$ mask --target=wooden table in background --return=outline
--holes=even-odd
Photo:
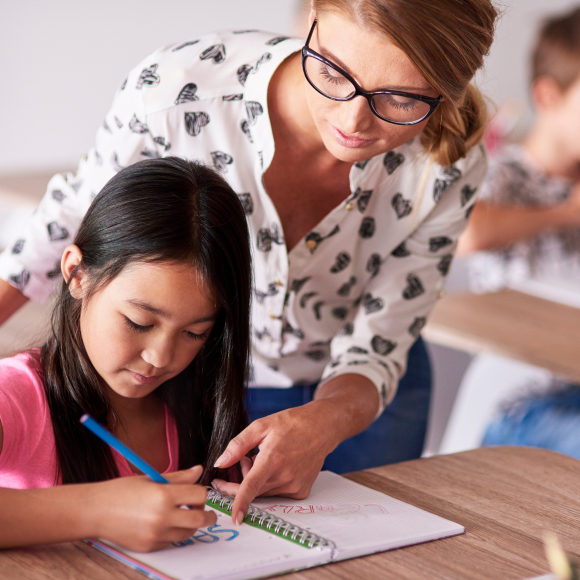
[[[548,570],[541,540],[543,530],[552,530],[557,533],[567,551],[580,562],[580,461],[546,450],[518,447],[490,447],[455,454],[411,461],[350,474],[350,479],[463,525],[467,532],[463,535],[310,569],[284,576],[287,580],[381,580],[390,579],[421,580],[425,579],[516,580],[538,575]],[[5,579],[32,580],[78,579],[95,580],[142,580],[143,576],[80,542],[0,552],[0,578]]]
[[[422,334],[427,341],[449,347],[474,353],[487,352],[514,359],[547,369],[557,375],[580,383],[580,309],[513,290],[506,289],[495,293],[479,294],[449,294],[437,303]]]

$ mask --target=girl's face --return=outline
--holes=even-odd
[[[362,27],[341,14],[329,12],[320,14],[310,44],[311,48],[351,75],[361,88],[368,91],[385,90],[397,90],[436,98],[440,95],[427,82],[406,54],[384,35]],[[306,97],[311,115],[327,150],[339,160],[351,163],[368,159],[373,156],[385,153],[407,142],[422,131],[428,119],[414,125],[401,126],[389,123],[379,118],[371,111],[368,101],[360,95],[349,101],[339,102],[327,98],[316,91],[306,82]]]
[[[210,290],[193,267],[174,263],[136,263],[128,266],[106,286],[95,293],[83,306],[80,322],[82,338],[88,355],[95,369],[114,393],[126,398],[143,398],[159,386],[185,369],[197,355],[212,330],[218,310]],[[81,276],[78,286],[71,287],[71,293],[82,291],[83,280]]]

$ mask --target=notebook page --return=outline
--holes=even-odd
[[[251,502],[262,509],[334,542],[337,548],[333,559],[344,559],[464,533],[463,527],[450,521],[353,482],[331,472],[320,472],[308,498],[301,500],[292,500],[285,498],[259,498]]]
[[[180,547],[172,546],[161,551],[144,554],[122,549],[114,545],[116,550],[162,573],[162,575],[180,580],[246,580],[313,566],[329,561],[330,550],[317,548],[309,549],[247,525],[234,526],[230,516],[217,511],[217,525],[198,530],[193,536],[193,543]]]

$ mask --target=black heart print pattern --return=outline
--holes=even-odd
[[[238,195],[238,199],[239,197],[241,203],[244,210],[245,215],[251,215],[254,210],[254,204],[250,193],[243,193]]]
[[[376,227],[375,225],[375,221],[373,217],[365,217],[362,221],[358,232],[360,237],[364,239],[369,239],[374,235]]]
[[[384,338],[379,335],[374,335],[371,341],[371,346],[374,352],[380,355],[385,356],[391,353],[396,347],[396,342],[389,340]]]
[[[114,151],[111,157],[111,164],[114,170],[118,172],[125,168],[124,167],[120,165],[118,158],[118,154]]]
[[[340,286],[337,292],[338,295],[341,296],[345,297],[349,295],[351,291],[351,289],[355,286],[357,281],[356,277],[352,276],[351,276],[349,280],[345,283]]]
[[[347,351],[348,353],[357,354],[368,354],[368,350],[365,349],[357,346],[351,346]]]
[[[160,82],[160,77],[156,72],[159,64],[154,64],[149,67],[144,68],[139,77],[136,85],[136,89],[141,90],[144,86],[151,87],[158,85]]]
[[[284,41],[289,39],[291,37],[283,36],[278,36],[267,41],[265,45],[274,46]]]
[[[226,153],[219,151],[209,152],[214,166],[219,172],[227,172],[227,166],[233,164],[233,158]]]
[[[69,233],[67,229],[63,227],[59,226],[57,222],[50,222],[47,227],[49,237],[51,241],[58,241],[67,239],[69,237]]]
[[[368,159],[366,160],[357,162],[353,165],[359,169],[364,170],[370,159]]]
[[[397,193],[392,199],[391,204],[396,214],[398,219],[402,219],[412,213],[413,207],[412,201],[405,199],[401,193]]]
[[[326,303],[322,301],[318,301],[320,302],[316,302],[313,306],[313,310],[315,315],[316,320],[321,320],[321,313],[320,311],[321,307]]]
[[[410,256],[411,254],[408,250],[404,241],[391,252],[391,255],[398,258],[402,258]]]
[[[356,360],[352,361],[347,362],[347,366],[356,366],[369,364],[369,361],[367,360]]]
[[[351,322],[347,323],[337,332],[337,336],[352,336],[354,333],[354,326]]]
[[[191,40],[193,41],[188,41],[183,43],[172,49],[172,52],[175,52],[187,47],[190,46],[197,44],[200,41],[198,40]]]
[[[258,116],[263,114],[264,111],[262,106],[259,102],[253,101],[248,101],[245,105],[249,125],[251,126],[254,125]]]
[[[60,262],[57,262],[52,270],[46,272],[46,278],[50,280],[54,279],[60,276],[61,272]]]
[[[197,90],[197,85],[194,83],[188,83],[182,88],[177,97],[175,101],[175,105],[178,105],[199,100],[199,98],[196,94]]]
[[[265,228],[259,229],[257,236],[257,246],[258,250],[265,252],[271,251],[272,243],[280,245],[284,244],[284,239],[280,230],[279,226],[277,224],[273,224],[271,229]]]
[[[166,142],[164,137],[154,137],[154,142],[161,146],[165,149],[165,151],[169,150],[171,148],[171,144],[170,142]]]
[[[387,392],[386,385],[384,382],[381,386],[380,392],[381,400],[381,406],[384,407],[387,405]]]
[[[383,308],[384,304],[382,299],[378,297],[373,297],[371,293],[366,293],[362,299],[362,304],[366,314],[371,314],[379,311]]]
[[[288,333],[293,335],[297,338],[299,339],[303,339],[304,338],[304,334],[299,328],[295,328],[287,322],[283,328],[282,331],[284,333]]]
[[[129,123],[129,128],[133,133],[142,134],[149,132],[147,125],[138,120],[136,114],[134,114]]]
[[[366,267],[366,271],[370,273],[373,278],[379,273],[382,263],[380,255],[376,254],[371,254],[367,262]]]
[[[210,121],[209,115],[204,112],[186,112],[184,115],[186,129],[189,135],[194,136],[199,135],[203,127],[207,125]],[[212,156],[213,159],[213,153]]]
[[[345,252],[340,252],[336,257],[334,265],[330,268],[330,272],[334,274],[339,272],[345,269],[351,263],[351,258],[349,254]]]
[[[257,302],[260,304],[264,303],[266,297],[274,296],[279,293],[279,289],[275,283],[270,283],[266,292],[261,291],[257,289],[254,290],[256,297]]]
[[[311,279],[311,275],[301,279],[293,279],[290,286],[291,292],[298,293],[306,283],[308,281]]]
[[[309,249],[311,254],[317,249],[321,242],[339,233],[340,229],[337,224],[334,229],[326,236],[323,236],[317,232],[310,232],[305,238],[306,243],[313,241],[316,242],[316,245]]]
[[[118,117],[114,116],[114,119],[116,124],[118,128],[122,128],[123,126],[122,122],[120,121]]]
[[[367,207],[373,192],[373,190],[365,190],[360,193],[357,202],[357,206],[360,213],[364,213],[366,211]]]
[[[25,239],[18,239],[14,244],[12,247],[11,252],[13,254],[19,254],[23,251],[25,244]]]
[[[62,202],[66,197],[66,196],[61,190],[57,189],[56,190],[52,190],[51,195],[54,200],[58,202]]]
[[[329,346],[332,341],[332,339],[328,339],[330,340],[322,341],[316,341],[309,344],[310,347],[325,347]]]
[[[406,277],[407,285],[402,294],[403,298],[407,300],[413,299],[423,294],[425,290],[419,278],[415,274],[411,273]]]
[[[309,300],[315,296],[317,296],[319,292],[310,292],[302,295],[300,299],[299,304],[301,308],[305,308],[306,307]]]
[[[9,282],[16,288],[21,291],[23,291],[27,285],[30,279],[30,273],[26,270],[24,270],[17,275],[13,275],[9,276]]]
[[[469,185],[465,185],[461,190],[460,194],[460,198],[461,206],[464,207],[471,199],[477,191],[477,187],[470,187]]]
[[[158,152],[154,150],[150,149],[146,147],[143,151],[140,152],[141,156],[152,159],[156,159],[161,158],[161,154]]]
[[[348,308],[344,307],[336,307],[332,309],[331,313],[333,317],[338,319],[340,320],[344,320],[348,315]]]
[[[210,47],[205,50],[201,53],[200,58],[202,61],[207,60],[213,60],[215,64],[221,63],[225,60],[226,56],[226,52],[224,44],[218,44]]]
[[[258,340],[261,340],[266,337],[272,338],[271,334],[268,328],[264,327],[263,330],[254,329],[254,334]]]
[[[453,166],[449,166],[442,169],[443,179],[436,179],[435,182],[433,196],[435,202],[437,203],[440,199],[446,189],[461,177],[461,171]]]
[[[421,331],[425,325],[427,321],[426,317],[416,317],[411,325],[408,329],[408,331],[414,338],[418,338]]]
[[[439,271],[443,276],[447,276],[453,259],[453,255],[452,254],[448,254],[448,255],[443,256],[437,265],[437,268]]]
[[[257,73],[261,65],[269,61],[273,56],[269,53],[264,53],[253,66],[249,64],[245,64],[240,66],[237,71],[238,81],[244,86],[249,75]]]
[[[125,79],[122,84],[120,88],[120,91],[122,91],[126,88],[128,80],[128,78],[125,78]]]
[[[465,219],[468,220],[474,208],[474,205],[472,205],[466,210],[465,215]]]
[[[396,153],[393,151],[389,151],[385,156],[383,160],[383,164],[388,174],[390,175],[400,166],[404,163],[405,159],[404,155],[400,153]]]
[[[113,132],[111,130],[107,123],[106,119],[104,119],[103,122],[102,127],[103,125],[103,129],[111,133]]]
[[[324,359],[326,355],[327,354],[323,351],[319,350],[316,350],[312,351],[308,351],[303,354],[314,361],[320,361]]]
[[[222,97],[222,100],[225,101],[235,101],[242,100],[243,98],[243,94],[232,94],[230,95],[226,95]]]
[[[248,120],[244,119],[240,122],[240,126],[242,130],[248,139],[250,143],[254,142],[252,137]]]
[[[429,239],[429,252],[436,252],[441,249],[453,243],[453,240],[446,236],[440,236],[434,237]]]

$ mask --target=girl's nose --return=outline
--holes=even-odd
[[[340,130],[348,134],[353,134],[363,132],[369,128],[374,121],[374,116],[369,104],[365,98],[361,96],[357,96],[351,100],[339,103],[340,109],[340,116],[341,125]]]
[[[167,367],[170,363],[173,357],[174,347],[172,341],[162,336],[154,338],[152,337],[143,350],[141,356],[144,361],[158,369]]]

